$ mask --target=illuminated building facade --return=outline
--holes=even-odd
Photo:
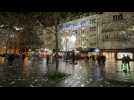
[[[16,50],[17,42],[17,37],[16,33],[12,32],[8,33],[10,32],[3,29],[1,30],[0,39],[1,42],[0,47],[0,54],[5,54],[7,51],[7,53],[11,53],[18,52],[16,51],[17,49]]]
[[[83,18],[68,22],[63,24],[60,30],[60,31],[63,35],[62,36],[62,44],[63,50],[70,50],[75,49],[80,47],[84,49],[85,48],[99,48],[108,59],[109,60],[121,60],[122,56],[125,55],[129,55],[132,61],[133,60],[134,60],[134,18],[134,12],[102,12],[104,13],[92,15],[88,17]],[[74,41],[70,42],[68,42],[72,40]],[[73,38],[70,37],[73,35]]]
[[[60,33],[64,34],[62,36],[62,47],[64,48],[61,48],[65,51],[68,51],[73,50],[77,48],[90,48],[95,47],[93,48],[97,47],[97,36],[98,30],[97,19],[97,15],[91,15],[93,16],[86,17],[72,21],[65,23],[64,23],[60,29]]]
[[[133,59],[134,61],[134,44],[133,46],[134,42],[134,12],[105,12],[105,13],[101,15],[102,21],[102,29],[100,37],[101,39],[101,48],[103,51],[103,52],[109,60],[115,58],[115,60],[121,60],[122,56],[125,55],[129,55],[132,61]]]

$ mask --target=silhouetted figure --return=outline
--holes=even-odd
[[[15,60],[15,55],[14,54],[11,54],[7,55],[8,66],[9,65],[13,65],[13,61]]]
[[[75,64],[75,53],[73,49],[72,54],[72,64]]]
[[[102,64],[105,65],[106,59],[107,58],[103,55],[101,56]]]
[[[95,55],[91,55],[90,57],[90,61],[94,63],[96,59],[95,60]]]
[[[129,64],[130,58],[127,54],[127,56],[123,55],[122,59],[122,63],[121,68],[123,72],[128,73],[126,72],[130,71],[130,65]]]
[[[93,54],[92,59],[92,61],[95,61],[95,56]]]
[[[100,74],[103,79],[105,78],[105,65],[106,57],[104,55],[100,54],[97,56],[98,67],[99,65],[100,70]]]
[[[47,53],[46,59],[46,63],[48,66],[49,62],[49,55]]]
[[[22,57],[23,63],[26,57],[25,52],[24,54],[23,52]]]
[[[128,68],[130,72],[130,65],[129,61],[130,63],[130,58],[128,54],[126,57],[126,63],[128,64]]]
[[[126,59],[125,55],[123,55],[122,60],[122,64],[126,63]]]

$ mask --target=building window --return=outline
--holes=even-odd
[[[103,14],[103,12],[96,12],[96,14]]]
[[[116,21],[117,18],[116,17],[118,16],[114,15],[113,17],[113,21]]]
[[[122,12],[119,16],[119,19],[122,20],[123,19],[123,15]]]
[[[96,31],[96,27],[90,27],[90,31]]]
[[[121,13],[118,15],[114,15],[113,17],[113,21],[116,21],[123,20],[123,14]]]

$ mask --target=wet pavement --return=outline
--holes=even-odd
[[[133,68],[134,66],[132,66],[133,62],[131,65],[131,71],[130,73],[126,73],[126,74],[120,70],[120,68],[121,62],[114,62],[116,63],[112,62],[113,63],[107,62],[105,67],[105,69],[104,67],[105,73],[102,73],[100,68],[96,63],[88,62],[90,63],[83,61],[79,61],[77,66],[76,64],[74,67],[74,73],[69,77],[65,79],[67,80],[63,80],[58,86],[71,87],[119,87],[124,86],[122,87],[127,86],[127,87],[130,86],[134,86],[134,75]]]
[[[53,73],[56,71],[55,64],[49,64],[49,66],[46,66],[46,60],[44,59],[40,60],[36,60],[32,61],[27,59],[25,59],[24,64],[22,63],[17,63],[20,62],[16,59],[14,62],[13,66],[7,66],[6,64],[2,63],[0,65],[0,87],[120,87],[124,86],[123,87],[127,86],[132,87],[134,86],[134,62],[132,62],[130,63],[131,67],[131,71],[130,73],[126,73],[122,72],[120,66],[121,66],[121,62],[106,62],[106,65],[103,73],[102,71],[98,65],[94,62],[92,62],[81,60],[76,63],[78,64],[73,65],[69,63],[66,63],[61,60],[60,59],[59,65],[58,72],[65,73],[67,76],[60,80],[55,81],[51,80],[51,81],[45,76],[49,73]]]

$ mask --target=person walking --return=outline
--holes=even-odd
[[[94,64],[96,60],[95,59],[95,55],[90,56],[92,57],[92,61]]]
[[[106,57],[101,54],[100,53],[97,57],[97,64],[99,68],[100,72],[100,76],[103,81],[105,77],[105,65]]]
[[[130,58],[128,54],[126,57],[126,61],[128,68],[129,72],[130,70],[130,65],[129,61],[130,63]]]
[[[25,53],[23,51],[22,56],[22,57],[23,63],[26,57]]]
[[[8,54],[6,58],[7,60],[7,64],[11,66],[13,65],[13,61],[15,60],[15,55],[13,54]]]
[[[103,55],[101,55],[101,69],[102,77],[105,78],[105,71],[106,73],[105,69],[106,57]]]
[[[123,55],[122,60],[122,64],[124,64],[126,59],[125,56],[126,55]]]
[[[128,61],[128,60],[126,56],[124,55],[123,54],[122,61],[121,68],[123,72],[127,73],[128,71],[128,63],[127,65]]]
[[[75,53],[73,49],[72,54],[72,64],[75,64]]]
[[[102,63],[105,67],[106,58],[103,54],[101,57]]]
[[[47,54],[46,57],[46,63],[48,67],[49,61],[49,54]]]

